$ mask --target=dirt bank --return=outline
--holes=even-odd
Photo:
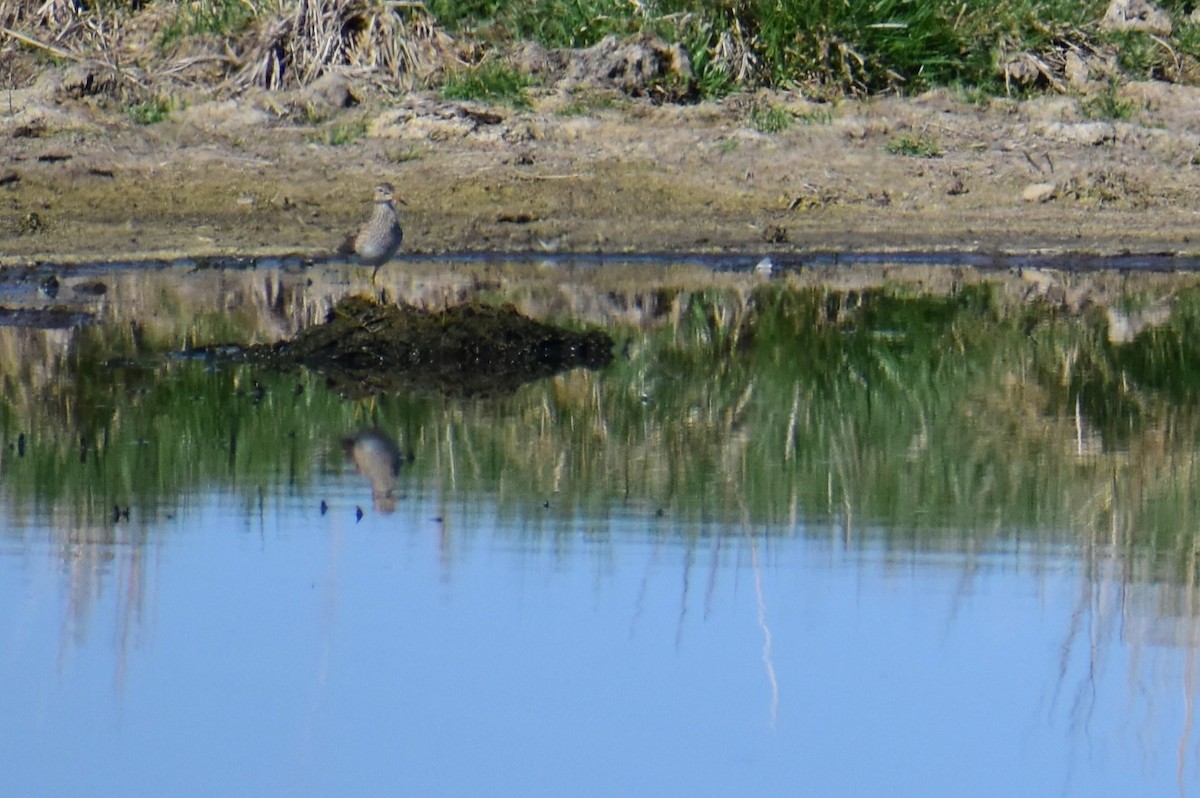
[[[1157,83],[1129,84],[1120,91],[1137,113],[1126,121],[1086,119],[1076,97],[971,104],[941,92],[911,99],[887,98],[818,106],[785,94],[731,97],[714,104],[657,106],[645,101],[547,91],[526,111],[445,101],[428,94],[373,98],[310,124],[287,110],[289,97],[260,93],[218,103],[196,98],[165,122],[144,126],[82,98],[64,101],[61,74],[0,97],[0,264],[155,258],[179,255],[329,253],[364,215],[375,180],[390,179],[404,197],[407,251],[742,251],[751,253],[892,249],[1197,253],[1193,237],[1200,200],[1194,161],[1200,149],[1200,90]],[[749,109],[755,101],[789,109],[794,124],[774,134],[753,129]],[[938,157],[905,155],[906,139],[935,145]]]

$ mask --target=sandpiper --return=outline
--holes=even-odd
[[[396,441],[384,431],[377,428],[358,432],[354,435],[343,438],[341,442],[346,461],[353,463],[358,473],[366,477],[371,484],[373,504],[377,512],[386,513],[394,512],[397,504],[396,483],[404,457],[401,453]]]
[[[396,196],[392,184],[384,182],[377,185],[374,192],[374,208],[371,216],[359,229],[352,241],[352,250],[365,263],[373,265],[372,279],[373,281],[381,265],[390,259],[402,243],[403,233],[394,201],[406,204],[404,200]]]

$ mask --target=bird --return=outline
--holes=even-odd
[[[372,281],[374,280],[382,264],[388,261],[401,245],[403,238],[403,231],[399,221],[399,217],[394,203],[407,204],[402,198],[397,196],[391,183],[383,182],[374,187],[373,210],[369,219],[360,226],[356,234],[345,242],[339,251],[343,254],[355,253],[362,262],[374,266]]]
[[[375,511],[383,513],[393,513],[397,507],[396,482],[404,458],[395,440],[380,428],[361,431],[352,436],[344,437],[341,442],[345,459],[354,465],[358,473],[366,477],[371,485]]]

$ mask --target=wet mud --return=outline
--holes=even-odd
[[[675,107],[623,100],[576,109],[552,91],[535,97],[531,110],[487,107],[491,124],[462,127],[458,121],[482,108],[425,94],[373,99],[317,125],[270,118],[252,99],[193,105],[159,125],[137,126],[121,115],[55,106],[33,94],[14,93],[13,112],[0,118],[5,143],[0,171],[0,266],[153,260],[208,256],[328,255],[367,216],[372,185],[388,179],[406,201],[404,254],[519,252],[535,254],[727,253],[796,258],[814,252],[1125,253],[1194,256],[1200,185],[1195,176],[1200,136],[1193,128],[1200,90],[1146,82],[1121,89],[1137,114],[1126,120],[1091,120],[1075,96],[969,103],[944,90],[919,97],[816,103],[785,93]],[[785,108],[795,122],[776,134],[755,130],[748,109],[757,102]],[[937,141],[940,155],[918,158],[897,151],[896,141],[918,133]],[[21,120],[55,110],[67,115],[33,135],[24,134]],[[365,131],[359,139],[333,145],[328,133],[352,124]]]

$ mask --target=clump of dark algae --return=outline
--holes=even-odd
[[[339,300],[323,324],[302,330],[293,340],[250,347],[244,353],[244,359],[284,371],[302,367],[324,374],[330,387],[350,397],[415,392],[465,396],[508,394],[523,384],[578,367],[598,369],[613,361],[613,340],[602,331],[576,332],[527,318],[510,305],[497,307],[479,303],[469,303],[431,311],[404,305],[384,305],[362,296]]]

